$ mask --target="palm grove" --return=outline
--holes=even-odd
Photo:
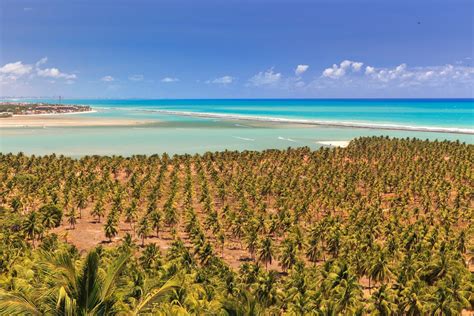
[[[474,277],[468,270],[473,251],[473,183],[474,146],[459,143],[373,137],[356,139],[346,148],[311,150],[307,148],[279,150],[207,153],[203,155],[110,157],[88,156],[78,159],[54,155],[38,157],[19,154],[0,154],[0,272],[0,313],[11,315],[158,315],[181,314],[240,315],[305,315],[370,314],[381,315],[460,314],[462,310],[472,310],[474,302]],[[74,245],[80,242],[67,237],[68,232],[78,232],[87,220],[100,229],[100,240],[90,249],[80,249]],[[91,237],[84,233],[80,239]]]

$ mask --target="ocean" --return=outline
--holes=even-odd
[[[158,123],[136,126],[77,127],[18,127],[0,128],[0,149],[1,153],[18,152],[41,155],[55,153],[76,157],[95,154],[117,155],[150,154],[163,154],[202,153],[207,151],[280,149],[305,146],[316,149],[329,142],[346,141],[362,136],[383,135],[394,137],[414,137],[422,139],[454,140],[474,144],[474,99],[301,99],[209,100],[150,100],[128,99],[113,100],[95,99],[68,99],[61,102],[69,104],[83,104],[92,106],[96,112],[75,115],[84,119],[91,118],[146,120],[156,120]],[[58,100],[40,100],[54,102]]]

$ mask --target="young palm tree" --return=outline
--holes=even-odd
[[[311,262],[316,263],[318,259],[321,255],[321,250],[319,246],[319,240],[316,238],[311,236],[307,244],[306,249],[306,258]]]
[[[254,284],[253,288],[253,292],[262,306],[268,307],[275,304],[278,300],[277,283],[277,274],[274,270],[264,274],[259,277]]]
[[[155,210],[150,213],[151,227],[156,233],[156,236],[158,239],[159,235],[159,231],[161,228],[161,215],[159,211],[157,210]]]
[[[77,200],[76,204],[77,208],[79,211],[79,218],[82,218],[82,209],[83,211],[86,207],[87,201],[86,195],[83,189],[80,189],[78,192],[77,196]]]
[[[283,241],[283,242],[281,246],[280,256],[279,258],[281,267],[285,272],[289,269],[296,263],[297,259],[297,248],[293,240],[288,238]]]
[[[151,243],[146,246],[139,260],[144,269],[146,270],[154,268],[156,269],[156,267],[162,264],[160,262],[161,256],[159,248],[155,243]]]
[[[369,291],[371,288],[370,281],[378,282],[383,283],[389,280],[393,273],[390,270],[389,263],[386,257],[384,250],[380,250],[375,259],[371,262],[368,270],[369,282]]]
[[[27,235],[32,241],[33,245],[34,248],[35,245],[35,240],[38,235],[42,232],[42,225],[39,220],[36,212],[31,212],[23,224],[23,229]]]
[[[133,232],[133,225],[136,220],[137,214],[137,201],[134,199],[133,199],[130,205],[126,210],[125,215],[125,222],[129,223],[130,224],[130,228]]]
[[[148,220],[147,216],[144,216],[140,222],[138,227],[137,232],[138,237],[140,237],[142,242],[142,246],[144,246],[145,239],[148,237],[150,229]]]
[[[45,228],[53,228],[58,227],[61,223],[63,212],[57,205],[53,204],[48,204],[43,206],[39,209],[38,213],[41,214],[42,222],[42,223]]]
[[[393,315],[397,307],[395,303],[395,293],[385,284],[381,285],[372,295],[369,301],[368,311],[372,314],[383,316]]]
[[[401,291],[400,296],[399,310],[401,314],[412,316],[425,314],[428,307],[428,303],[426,299],[426,294],[423,293],[423,285],[421,281],[416,279],[409,282],[406,288]]]
[[[100,223],[101,217],[103,217],[105,213],[105,209],[103,204],[102,199],[99,199],[95,205],[91,213],[91,215],[97,218],[99,223]]]
[[[260,240],[259,246],[257,251],[258,257],[258,262],[263,262],[265,265],[266,270],[268,270],[268,266],[269,262],[270,264],[272,263],[273,255],[273,249],[272,240],[270,236],[267,236]]]
[[[109,242],[111,242],[113,237],[117,236],[118,233],[116,220],[111,216],[109,216],[108,215],[107,220],[104,226],[105,237],[109,239]]]
[[[246,231],[245,238],[245,243],[248,250],[252,258],[253,260],[254,258],[256,249],[258,245],[258,236],[256,230],[251,227]]]

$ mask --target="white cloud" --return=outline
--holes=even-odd
[[[386,83],[392,82],[399,85],[404,86],[427,84],[431,86],[456,83],[473,83],[474,79],[474,67],[462,66],[454,66],[450,64],[442,66],[414,67],[410,68],[404,63],[392,68],[379,68],[371,67],[372,71],[368,72],[366,68],[366,74],[371,80]]]
[[[65,79],[70,80],[76,79],[78,77],[74,74],[71,74],[63,73],[57,68],[46,68],[44,69],[37,69],[37,72],[38,76],[42,77],[53,78],[61,78]]]
[[[30,11],[34,9],[31,7],[24,7],[24,9],[23,7],[24,11]]]
[[[178,82],[180,80],[177,78],[170,77],[166,77],[162,79],[161,82],[168,83]]]
[[[22,76],[29,74],[32,70],[33,69],[32,65],[24,64],[20,61],[16,61],[18,62],[8,63],[6,64],[0,68],[0,74],[2,74],[2,78],[4,76],[8,79],[15,80]]]
[[[300,64],[299,66],[298,64],[295,70],[295,75],[299,76],[308,70],[309,66],[310,65],[304,65]]]
[[[61,72],[59,69],[54,67],[50,68],[41,69],[40,66],[48,62],[48,57],[44,57],[35,63],[36,73],[39,77],[51,78],[56,79],[65,79],[69,81],[75,80],[78,77],[74,74],[70,74]]]
[[[232,84],[235,79],[234,77],[227,75],[220,77],[215,79],[206,81],[206,83],[218,84],[225,85]]]
[[[339,66],[335,64],[333,64],[332,68],[327,68],[323,71],[322,76],[330,78],[335,79],[339,78],[345,75],[345,69],[337,67]]]
[[[322,76],[325,77],[333,79],[337,79],[342,77],[346,75],[346,73],[351,71],[354,72],[359,72],[363,65],[363,63],[361,62],[356,62],[349,60],[343,60],[339,65],[335,64],[333,64],[331,68],[327,68],[323,71]]]
[[[353,71],[357,72],[360,71],[361,67],[362,69],[363,63],[361,62],[354,62],[353,61],[352,66]]]
[[[76,74],[70,74],[61,72],[59,69],[54,67],[43,69],[39,67],[48,61],[47,57],[43,57],[35,63],[31,64],[25,64],[21,61],[6,64],[0,68],[0,82],[5,85],[17,84],[24,85],[29,85],[32,79],[40,77],[49,79],[48,82],[55,83],[57,79],[63,79],[67,81],[67,83],[72,83],[77,78]],[[17,80],[21,78],[23,80]]]
[[[407,64],[403,63],[393,67],[378,67],[371,65],[367,65],[363,68],[364,63],[345,60],[339,64],[335,64],[330,68],[326,68],[323,72],[321,78],[311,83],[312,86],[331,85],[331,81],[335,79],[340,79],[343,81],[337,81],[348,86],[357,87],[367,89],[387,88],[430,87],[443,87],[448,86],[458,88],[462,87],[466,88],[474,85],[474,67],[467,66],[462,64],[454,65],[450,64],[439,66],[409,67]]]
[[[115,81],[115,78],[109,75],[103,77],[102,76],[101,81],[107,82],[110,82]]]
[[[40,65],[45,64],[48,60],[48,58],[46,57],[41,58],[38,62],[36,62],[35,66],[38,68]]]
[[[129,78],[129,80],[134,81],[140,81],[144,80],[144,76],[140,74],[133,74],[135,75],[131,75],[127,78]]]
[[[365,74],[368,75],[373,74],[375,72],[375,68],[371,66],[367,66],[365,70]]]
[[[275,85],[276,84],[280,81],[282,77],[281,73],[274,73],[273,68],[264,72],[260,72],[249,79],[249,84],[255,86]]]

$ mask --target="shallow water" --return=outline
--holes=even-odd
[[[359,136],[385,135],[396,137],[415,137],[423,139],[458,140],[468,143],[474,143],[474,136],[463,134],[332,127],[326,126],[301,126],[292,124],[240,121],[221,119],[171,115],[149,111],[152,110],[163,110],[245,115],[288,118],[359,122],[374,124],[391,124],[472,129],[474,122],[473,100],[66,100],[67,103],[90,104],[98,113],[79,114],[78,117],[96,117],[159,120],[159,123],[137,126],[97,127],[4,128],[0,129],[0,150],[4,153],[21,151],[28,154],[47,154],[54,153],[75,156],[90,154],[113,154],[122,155],[164,153],[175,154],[226,150],[260,150],[274,148],[283,149],[289,147],[307,146],[313,149],[320,147],[319,141],[336,141],[349,140]]]

